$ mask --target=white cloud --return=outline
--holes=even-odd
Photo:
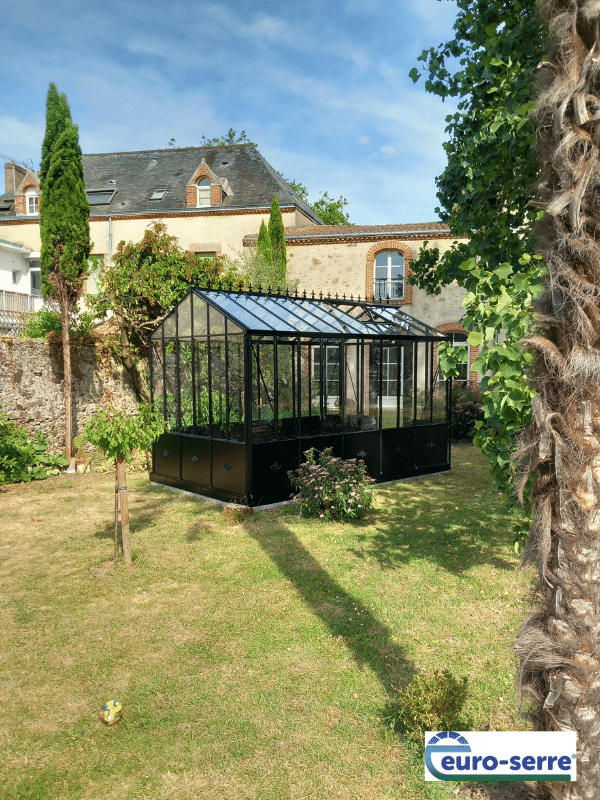
[[[379,150],[379,152],[385,155],[393,155],[397,153],[396,148],[392,145],[385,145],[387,146],[382,146]]]
[[[356,144],[359,145],[366,145],[370,144],[370,139],[368,136],[364,135],[357,140]]]

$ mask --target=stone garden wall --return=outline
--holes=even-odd
[[[27,339],[0,337],[0,410],[4,412],[17,424],[26,427],[31,433],[39,429],[50,441],[50,449],[56,452],[64,451],[64,403],[62,346],[59,339]],[[109,405],[133,413],[137,405],[129,376],[120,362],[111,355],[105,343],[79,345],[75,340],[72,351],[74,434],[82,433],[85,424],[94,412]]]

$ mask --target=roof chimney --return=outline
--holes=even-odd
[[[14,193],[22,181],[26,174],[26,170],[14,162],[7,162],[5,165],[5,193]]]

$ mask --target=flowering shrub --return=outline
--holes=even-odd
[[[331,447],[319,452],[312,448],[304,453],[307,460],[297,470],[288,472],[292,485],[299,491],[294,497],[300,505],[302,514],[333,520],[349,519],[353,520],[362,518],[372,506],[372,491],[368,485],[374,481],[368,476],[364,462],[356,459],[343,460],[333,456]]]
[[[450,431],[453,438],[458,439],[467,438],[472,439],[475,432],[475,423],[484,418],[482,403],[481,392],[477,387],[459,388],[453,389],[451,400]]]

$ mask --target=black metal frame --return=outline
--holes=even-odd
[[[295,296],[194,288],[158,327],[151,337],[151,384],[154,404],[161,402],[168,429],[154,445],[151,480],[213,498],[255,506],[289,499],[292,490],[287,471],[297,469],[308,449],[331,447],[335,456],[364,459],[371,477],[380,482],[450,469],[449,382],[438,380],[434,367],[436,343],[449,338],[404,313],[398,306],[343,298]],[[329,373],[328,348],[337,354]],[[395,387],[395,394],[383,394],[384,384]],[[337,393],[328,393],[335,381]]]

